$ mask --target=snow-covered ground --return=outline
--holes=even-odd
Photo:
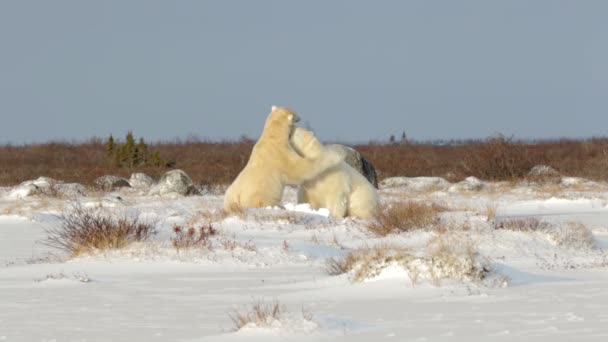
[[[379,237],[366,230],[366,221],[350,219],[334,220],[323,210],[315,211],[304,205],[294,205],[294,189],[287,189],[283,208],[248,210],[243,216],[225,217],[219,213],[223,196],[159,197],[145,195],[145,191],[129,189],[111,193],[96,193],[68,200],[45,195],[17,196],[15,189],[0,189],[0,341],[344,341],[392,340],[397,341],[522,341],[568,341],[573,340],[606,341],[608,334],[608,258],[602,250],[608,247],[608,185],[595,183],[573,187],[545,187],[496,183],[474,191],[435,183],[432,188],[396,186],[380,190],[383,203],[404,199],[437,203],[449,209],[440,214],[442,233],[430,229]],[[453,243],[472,241],[480,254],[491,266],[490,275],[482,282],[449,280],[413,282],[405,268],[391,266],[362,282],[351,282],[352,274],[329,275],[327,260],[339,260],[356,248],[394,245],[424,256],[426,244],[439,234],[454,235]],[[72,258],[43,244],[47,230],[61,223],[57,216],[76,202],[85,207],[102,207],[110,213],[137,215],[158,223],[158,233],[148,242],[134,244],[122,250],[101,251]],[[211,239],[211,247],[176,250],[171,243],[173,225],[195,226],[210,223],[220,232]],[[256,303],[278,303],[282,310],[280,318],[263,326],[249,325],[237,331],[230,315],[245,311]],[[500,222],[533,217],[550,224],[544,229],[532,230],[497,229]],[[578,222],[593,233],[592,246],[569,234],[569,222]]]

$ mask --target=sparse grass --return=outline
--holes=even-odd
[[[368,223],[367,228],[374,233],[380,236],[384,236],[391,233],[409,231],[415,229],[421,229],[426,228],[438,221],[438,213],[447,209],[435,203],[427,204],[411,201],[405,202],[394,202],[382,206],[376,217]]]
[[[256,301],[256,302],[243,310],[235,310],[228,314],[234,325],[234,331],[237,331],[248,325],[253,325],[257,327],[261,327],[270,326],[275,321],[280,321],[283,311],[277,300],[270,303],[265,303],[262,301]]]
[[[60,217],[61,221],[60,225],[47,229],[47,238],[43,243],[50,247],[56,248],[64,251],[73,257],[97,250],[121,249],[136,241],[145,241],[152,235],[156,233],[156,226],[152,223],[139,221],[138,217],[128,217],[125,213],[123,217],[116,218],[105,212],[100,208],[85,208],[77,205]]]
[[[182,249],[193,248],[195,247],[200,248],[211,248],[211,243],[210,238],[218,234],[218,231],[210,225],[202,225],[198,228],[190,227],[185,229],[178,225],[173,226],[172,230],[175,235],[171,240],[173,246],[178,252]]]

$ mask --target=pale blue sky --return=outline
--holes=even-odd
[[[608,135],[608,1],[428,1],[127,1],[47,1],[7,0],[0,3],[0,143],[23,143],[53,139],[82,139],[94,136],[123,136],[128,129],[149,140],[183,138],[193,135],[210,139],[237,138],[243,135],[258,137],[271,104],[292,106],[322,139],[352,142],[385,139],[391,134],[400,135],[403,130],[416,139],[487,137],[498,132],[523,138],[576,137]]]

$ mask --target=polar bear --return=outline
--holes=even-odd
[[[314,179],[305,182],[298,188],[298,203],[308,203],[314,208],[328,208],[333,217],[339,218],[349,216],[367,219],[372,218],[376,215],[379,205],[379,200],[376,190],[366,178],[344,161],[326,170]],[[296,127],[292,136],[292,143],[297,152],[306,157],[311,158],[318,158],[332,149],[325,148],[315,137],[313,133],[302,128]]]
[[[268,116],[262,134],[254,146],[247,164],[226,191],[224,199],[224,209],[228,212],[233,212],[243,208],[273,206],[280,205],[285,185],[298,185],[305,181],[313,178],[328,168],[342,162],[342,156],[338,153],[334,152],[318,155],[318,158],[306,158],[296,152],[289,141],[294,129],[294,123],[300,120],[297,114],[289,108],[273,106],[271,112]]]

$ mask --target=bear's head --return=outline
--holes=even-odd
[[[303,156],[309,158],[315,158],[319,156],[323,151],[324,146],[316,139],[313,132],[300,127],[295,127],[294,131],[291,138],[292,145],[297,152]]]
[[[286,107],[272,106],[271,111],[266,121],[264,130],[265,134],[277,135],[277,133],[280,137],[289,138],[293,132],[294,124],[300,120],[299,116],[292,110]]]

